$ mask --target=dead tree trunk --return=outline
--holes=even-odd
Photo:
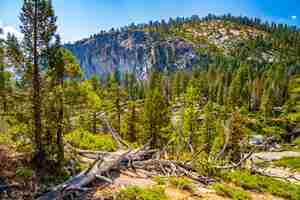
[[[36,200],[58,200],[63,197],[69,194],[70,192],[78,190],[83,190],[86,186],[97,178],[101,177],[104,173],[108,172],[114,168],[118,168],[122,160],[126,158],[130,152],[125,152],[118,154],[112,154],[106,157],[98,159],[95,162],[88,170],[84,171],[66,182],[51,189],[51,191],[40,197]]]

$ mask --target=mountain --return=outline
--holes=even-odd
[[[182,39],[178,38],[164,39],[163,40],[159,34],[151,34],[141,31],[126,31],[122,32],[105,33],[89,39],[70,45],[66,45],[67,49],[71,50],[78,59],[85,72],[87,77],[90,77],[93,73],[100,74],[105,74],[110,73],[117,69],[121,72],[134,72],[141,78],[146,78],[147,73],[151,67],[154,67],[161,70],[168,68],[174,69],[191,67],[194,64],[200,59],[193,50],[194,44],[186,42]]]
[[[251,19],[244,17],[234,17],[227,15],[219,17],[211,15],[202,19],[198,17],[170,19],[168,23],[164,21],[158,22],[150,22],[149,24],[131,25],[118,30],[104,31],[89,38],[78,41],[72,44],[66,44],[65,48],[69,49],[78,59],[88,79],[92,74],[105,75],[115,71],[135,73],[139,79],[147,79],[147,72],[153,68],[160,71],[173,71],[179,69],[190,69],[195,66],[207,63],[216,55],[221,55],[227,57],[240,57],[241,59],[254,60],[263,63],[270,63],[275,62],[280,52],[277,47],[280,46],[282,52],[286,53],[286,49],[282,49],[282,43],[276,46],[277,39],[276,38],[276,33],[283,29],[293,30],[297,28],[280,25],[263,23],[258,19]]]

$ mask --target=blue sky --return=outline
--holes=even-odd
[[[205,16],[209,13],[220,14],[246,15],[251,17],[255,16],[266,20],[300,26],[300,4],[299,0],[53,0],[59,25],[59,31],[64,41],[73,41],[87,37],[92,34],[97,33],[101,30],[107,30],[113,27],[120,27],[134,22],[139,23],[147,22],[153,20],[168,19],[169,17],[186,16],[188,17],[194,14]],[[0,26],[5,27],[6,31],[17,33],[19,28],[19,21],[18,17],[23,0],[0,0]]]

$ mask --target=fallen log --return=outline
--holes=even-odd
[[[109,153],[109,152],[106,153],[96,159],[89,169],[84,171],[67,181],[53,188],[47,193],[38,198],[37,200],[60,200],[64,197],[75,191],[85,191],[86,189],[85,187],[95,180],[100,179],[110,183],[112,182],[106,175],[112,170],[120,170],[123,166],[127,167],[129,163],[135,161],[139,161],[151,158],[151,156],[157,151],[153,150],[142,150],[130,151],[132,150],[125,151],[121,151]],[[98,152],[95,152],[96,155]]]
[[[94,164],[87,170],[82,172],[76,176],[72,178],[66,182],[59,185],[55,187],[49,192],[42,196],[37,199],[39,200],[60,200],[70,192],[74,190],[85,190],[85,186],[86,186],[93,181],[98,177],[102,176],[102,174],[107,173],[111,170],[118,167],[123,159],[131,152],[129,151],[127,152],[123,152],[118,155],[117,154],[112,154],[106,157],[96,160]]]
[[[211,178],[207,177],[201,176],[194,170],[192,168],[190,165],[178,162],[179,161],[164,160],[154,159],[150,159],[152,160],[141,161],[137,161],[133,163],[134,168],[139,169],[147,170],[153,176],[175,176],[179,177],[182,176],[187,177],[197,182],[204,184],[209,184],[215,182],[215,180]]]
[[[273,168],[275,171],[273,171],[272,172],[272,168],[268,168],[261,167],[257,165],[254,162],[253,164],[252,162],[251,167],[249,170],[253,173],[258,174],[264,176],[270,177],[276,179],[287,182],[292,183],[300,184],[300,179],[297,175],[297,174],[292,171],[288,171],[282,170],[280,168],[280,171],[276,170],[276,168],[277,167]]]

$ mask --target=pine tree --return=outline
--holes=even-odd
[[[154,88],[149,90],[146,95],[145,103],[144,108],[144,126],[146,137],[151,140],[151,145],[150,143],[151,148],[162,148],[163,145],[168,141],[170,121],[170,112],[166,98],[163,97],[160,88],[154,87]]]
[[[129,101],[128,104],[127,112],[125,113],[124,120],[124,130],[122,131],[125,137],[125,139],[129,141],[130,142],[134,142],[132,143],[138,142],[141,129],[141,120],[139,116],[140,112],[139,114],[137,107],[137,102],[133,101]]]
[[[179,71],[178,71],[171,77],[173,78],[172,81],[172,92],[174,99],[175,101],[175,99],[180,97],[180,96],[183,91],[183,82],[182,84],[183,80],[182,81],[183,77],[183,72]]]
[[[114,74],[109,77],[108,88],[109,88],[108,93],[110,113],[111,116],[110,116],[112,123],[113,128],[120,134],[121,130],[121,116],[123,112],[122,103],[126,95],[122,89],[120,85],[120,77],[118,72],[115,72]]]
[[[243,155],[242,155],[246,147],[245,144],[246,140],[244,139],[246,138],[248,133],[246,128],[243,126],[244,120],[240,113],[238,112],[234,112],[231,117],[229,125],[230,134],[230,138],[228,147],[229,159],[234,162],[236,163],[240,161]]]
[[[194,154],[194,147],[195,137],[197,133],[199,130],[199,125],[198,116],[199,118],[198,111],[198,102],[197,91],[195,87],[193,85],[192,81],[191,81],[187,89],[185,96],[185,101],[184,108],[185,110],[183,119],[183,123],[184,129],[183,134],[187,142],[188,147],[192,154],[193,152]]]
[[[50,86],[54,96],[54,101],[51,105],[52,111],[49,115],[53,114],[52,119],[54,123],[56,139],[56,145],[58,150],[57,153],[57,163],[60,168],[64,159],[64,144],[63,140],[64,118],[64,85],[65,71],[64,50],[62,49],[60,40],[59,36],[56,36],[56,40],[54,45],[49,49],[49,69],[51,76],[51,82]]]
[[[273,115],[272,110],[273,112],[274,100],[273,95],[274,93],[273,88],[271,85],[270,87],[265,89],[263,94],[261,102],[261,106],[260,108],[266,120],[267,117],[269,117]]]
[[[215,137],[216,133],[216,118],[215,113],[213,107],[214,106],[212,102],[210,100],[205,106],[203,110],[204,110],[204,119],[202,124],[200,137],[199,142],[200,140],[202,146],[205,145],[205,153],[209,156]]]
[[[249,67],[246,65],[241,65],[239,68],[239,69],[235,75],[234,76],[229,88],[229,101],[232,106],[243,106],[243,104],[249,108],[251,103],[250,104],[251,100],[250,90],[249,85],[250,87]]]
[[[8,111],[7,104],[7,78],[8,80],[7,74],[5,70],[5,62],[4,60],[5,56],[4,41],[0,39],[0,93],[2,104],[2,109],[4,114]]]
[[[273,115],[273,108],[275,105],[275,100],[273,97],[275,90],[276,86],[276,82],[273,79],[273,72],[270,70],[269,70],[265,72],[265,81],[263,93],[261,100],[260,110],[261,110],[265,118],[266,119],[271,116]]]
[[[21,13],[20,18],[22,24],[20,27],[21,31],[24,35],[24,43],[26,51],[27,59],[27,67],[32,66],[32,100],[33,122],[33,130],[35,150],[34,155],[35,164],[43,166],[47,158],[45,156],[45,149],[43,145],[43,137],[42,114],[41,83],[41,69],[40,65],[42,62],[42,54],[44,59],[47,59],[47,51],[49,47],[49,44],[55,33],[57,28],[55,24],[56,22],[56,17],[54,16],[54,12],[51,0],[25,0],[22,9]]]
[[[100,81],[96,75],[93,75],[91,78],[91,83],[93,92],[99,96],[100,90]],[[91,126],[92,133],[96,134],[97,132],[97,111],[99,110],[95,109],[92,113],[92,128]]]
[[[290,83],[289,84],[289,93],[290,99],[286,104],[287,109],[288,117],[291,122],[295,127],[299,128],[300,116],[300,75],[294,75],[291,79]]]
[[[22,71],[22,68],[24,64],[24,57],[23,52],[21,46],[16,36],[12,34],[8,33],[7,35],[6,44],[6,56],[9,62],[8,64],[16,69],[17,73],[19,71]]]

